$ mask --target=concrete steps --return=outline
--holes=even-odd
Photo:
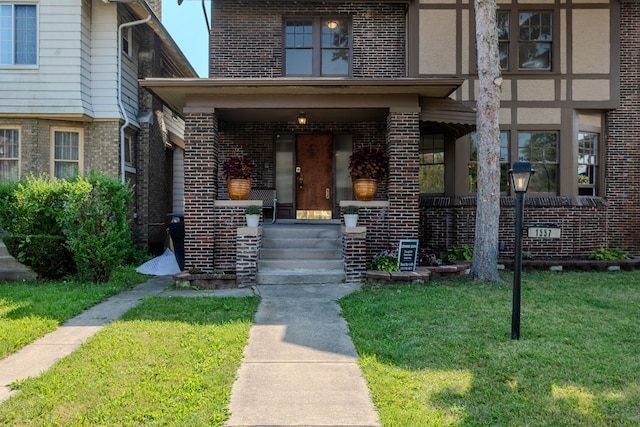
[[[257,284],[262,285],[342,283],[345,277],[340,225],[331,223],[279,223],[263,226],[262,245],[259,256],[257,270]]]
[[[19,262],[9,254],[5,245],[0,237],[0,281],[12,281],[33,280],[37,279],[37,274],[27,267]]]

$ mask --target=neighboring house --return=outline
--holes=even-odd
[[[15,181],[32,174],[66,178],[96,170],[127,180],[133,187],[135,195],[133,210],[136,240],[156,251],[163,249],[166,241],[167,213],[183,210],[182,163],[184,121],[138,86],[138,79],[146,77],[197,77],[196,73],[160,22],[161,2],[138,0],[125,1],[91,0],[0,0],[0,154],[0,181]],[[173,180],[176,167],[180,179]]]
[[[213,0],[209,79],[148,79],[140,83],[174,109],[185,113],[185,183],[186,265],[204,269],[236,267],[218,248],[236,236],[217,237],[213,219],[218,200],[228,198],[221,170],[222,161],[235,154],[249,154],[259,166],[253,186],[278,188],[278,218],[340,218],[340,207],[353,200],[346,159],[355,147],[366,145],[385,147],[391,158],[391,173],[378,191],[375,202],[362,202],[367,230],[366,254],[369,260],[378,249],[408,238],[419,238],[421,247],[431,253],[474,242],[476,200],[475,103],[478,87],[475,51],[474,14],[472,1],[257,1]],[[526,225],[555,225],[563,231],[560,239],[525,238],[524,249],[539,257],[585,256],[597,247],[622,247],[634,255],[639,252],[638,155],[637,68],[639,3],[593,0],[557,2],[543,0],[522,2],[500,1],[498,18],[501,64],[504,79],[501,108],[501,189],[503,196],[500,233],[502,255],[513,256],[513,196],[506,173],[516,159],[529,160],[536,171],[526,199]],[[322,160],[319,147],[326,147],[333,155]],[[304,112],[307,124],[298,124],[295,117]]]

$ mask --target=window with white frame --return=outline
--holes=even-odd
[[[444,193],[445,189],[445,153],[444,146],[445,138],[444,134],[422,134],[420,137],[419,154],[419,173],[420,193],[428,193],[435,194]]]
[[[519,160],[529,161],[535,171],[531,178],[528,191],[530,193],[546,193],[557,194],[558,172],[558,149],[559,137],[557,132],[536,131],[534,132],[518,132],[518,152]]]
[[[19,156],[20,132],[18,128],[0,128],[0,182],[6,183],[9,182],[17,182],[19,179]]]
[[[599,134],[590,132],[579,132],[578,137],[578,195],[597,196],[598,154]]]
[[[37,62],[37,6],[33,4],[22,4],[2,3],[0,6],[0,65],[35,65]]]
[[[68,179],[73,178],[82,173],[82,132],[78,130],[58,129],[54,129],[52,147],[53,168],[52,175],[57,178],[62,179]]]
[[[508,170],[510,169],[509,156],[509,132],[500,132],[500,160],[500,189],[501,193],[506,193],[509,185]],[[475,132],[469,136],[470,147],[469,154],[469,193],[477,193],[477,174],[478,170],[477,147],[477,133]]]
[[[285,75],[290,76],[348,76],[351,72],[351,47],[350,20],[342,18],[317,18],[305,18],[287,19],[284,26],[285,54]]]
[[[507,71],[541,70],[549,72],[552,68],[553,18],[553,13],[549,11],[525,11],[512,10],[508,11],[498,11],[496,16],[498,29],[500,64],[501,69]]]

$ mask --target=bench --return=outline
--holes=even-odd
[[[272,222],[270,223],[275,223],[277,214],[277,207],[276,188],[252,188],[249,196],[249,200],[262,200],[263,204],[263,209],[272,209]]]

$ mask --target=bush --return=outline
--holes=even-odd
[[[0,230],[6,230],[10,224],[9,220],[13,217],[10,215],[12,206],[15,202],[15,192],[17,188],[18,184],[16,183],[0,183]]]
[[[473,248],[466,244],[461,248],[452,247],[445,252],[440,252],[440,257],[443,262],[452,262],[460,260],[467,261],[471,261],[473,257]]]
[[[627,255],[626,251],[620,248],[608,249],[601,247],[591,252],[588,257],[589,260],[621,260],[628,259],[628,255]]]
[[[383,251],[379,253],[374,256],[372,261],[368,267],[371,270],[376,270],[380,271],[389,272],[400,271],[398,263],[398,258],[397,249],[389,249]]]
[[[43,177],[29,176],[26,180],[13,186],[13,195],[3,201],[0,223],[5,230],[11,234],[63,236],[62,229],[60,223],[60,217],[63,210],[63,195],[65,191],[65,181],[55,180],[49,180]],[[10,184],[5,191],[11,191],[12,186]]]
[[[122,264],[131,251],[132,244],[129,223],[129,208],[132,198],[131,188],[116,180],[100,174],[91,174],[85,178],[81,177],[76,179],[72,188],[67,193],[65,199],[66,207],[61,218],[68,248],[72,251],[79,278],[99,282],[107,282],[114,268]]]
[[[15,258],[32,269],[37,274],[42,278],[50,280],[55,280],[75,273],[75,266],[72,255],[65,245],[65,240],[64,236],[14,234],[4,236],[3,239],[9,253]]]

